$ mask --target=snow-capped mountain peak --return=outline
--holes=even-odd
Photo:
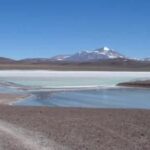
[[[106,46],[105,45],[102,49],[102,50],[107,51],[109,51],[111,49]]]
[[[52,61],[64,61],[81,62],[96,61],[111,59],[123,58],[127,58],[125,56],[112,49],[107,47],[108,46],[104,46],[104,47],[98,49],[92,50],[88,50],[80,51],[72,55],[58,55],[54,57],[51,58]]]
[[[125,56],[119,53],[114,50],[107,47],[102,47],[104,48],[96,49],[95,51],[96,53],[107,56],[109,60],[110,59],[121,58],[125,58]]]
[[[78,61],[82,62],[89,61],[94,61],[108,59],[124,58],[125,58],[125,56],[105,46],[105,47],[91,51],[87,50],[89,51],[85,50],[87,51],[81,51],[72,55],[66,59],[64,60],[71,61],[75,61],[79,62]]]

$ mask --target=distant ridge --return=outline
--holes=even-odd
[[[10,63],[15,61],[15,60],[8,58],[4,57],[0,57],[0,63]]]

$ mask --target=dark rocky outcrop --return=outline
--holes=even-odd
[[[117,84],[117,86],[121,86],[132,87],[137,87],[150,88],[150,80],[146,80],[142,81],[137,81],[125,82]]]

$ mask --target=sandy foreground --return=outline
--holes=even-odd
[[[150,150],[150,110],[134,110],[92,109],[55,108],[37,107],[0,106],[0,149],[3,150],[49,150],[53,149],[58,150],[119,150]]]

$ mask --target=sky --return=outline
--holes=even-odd
[[[150,0],[0,0],[0,56],[13,58],[16,59],[20,59],[30,57],[50,57],[59,54],[71,54],[81,50],[92,50],[106,46],[111,48],[130,57],[135,57],[139,58],[146,57],[150,57]]]

